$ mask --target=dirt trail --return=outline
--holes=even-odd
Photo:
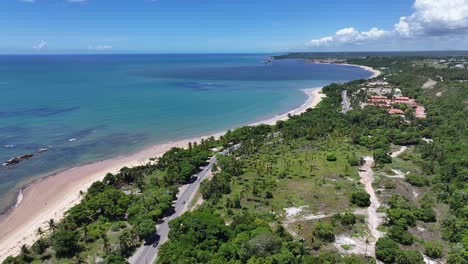
[[[403,146],[398,150],[396,151],[391,154],[391,157],[394,158],[398,156],[409,148],[405,147],[407,146]]]
[[[361,167],[359,174],[361,179],[360,181],[365,187],[366,191],[370,196],[371,205],[367,209],[367,224],[373,238],[370,242],[371,248],[373,249],[377,240],[383,236],[383,233],[377,230],[377,227],[381,224],[382,220],[378,213],[377,214],[377,210],[380,206],[380,203],[375,193],[372,183],[374,180],[374,174],[372,168],[374,161],[373,157],[367,156],[363,158],[365,162]]]
[[[437,82],[433,80],[430,78],[423,84],[422,89],[432,89],[437,83]]]

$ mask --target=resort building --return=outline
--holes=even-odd
[[[368,97],[367,102],[364,106],[368,105],[383,108],[387,108],[387,111],[389,114],[404,115],[405,110],[395,107],[395,105],[402,104],[412,108],[414,108],[414,117],[421,119],[426,118],[425,109],[423,105],[418,105],[415,99],[409,97],[401,96],[396,96],[391,99],[385,96],[379,95],[375,95]]]

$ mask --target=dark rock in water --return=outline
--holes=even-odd
[[[33,154],[26,154],[21,156],[12,158],[6,161],[1,165],[6,166],[8,166],[17,164],[21,162],[22,161],[32,158],[35,155]]]

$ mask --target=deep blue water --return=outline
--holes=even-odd
[[[18,165],[0,168],[0,210],[12,202],[19,186],[36,177],[69,167],[135,151],[147,145],[220,131],[286,112],[302,104],[306,96],[299,89],[321,86],[334,82],[340,82],[367,77],[371,74],[356,67],[311,64],[300,61],[276,61],[268,65],[263,64],[267,55],[222,54],[216,55],[36,55],[0,56],[0,162],[15,156],[33,152],[45,147],[50,150]]]

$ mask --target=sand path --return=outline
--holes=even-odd
[[[360,181],[364,186],[366,191],[370,196],[371,205],[367,209],[367,220],[368,228],[373,238],[369,242],[370,248],[370,252],[374,257],[375,248],[375,244],[377,240],[383,236],[383,233],[377,230],[378,226],[382,223],[382,219],[377,211],[381,204],[380,203],[376,195],[372,184],[374,180],[374,174],[372,168],[374,161],[373,157],[367,155],[364,159],[365,163],[361,167],[360,172],[359,170]]]

